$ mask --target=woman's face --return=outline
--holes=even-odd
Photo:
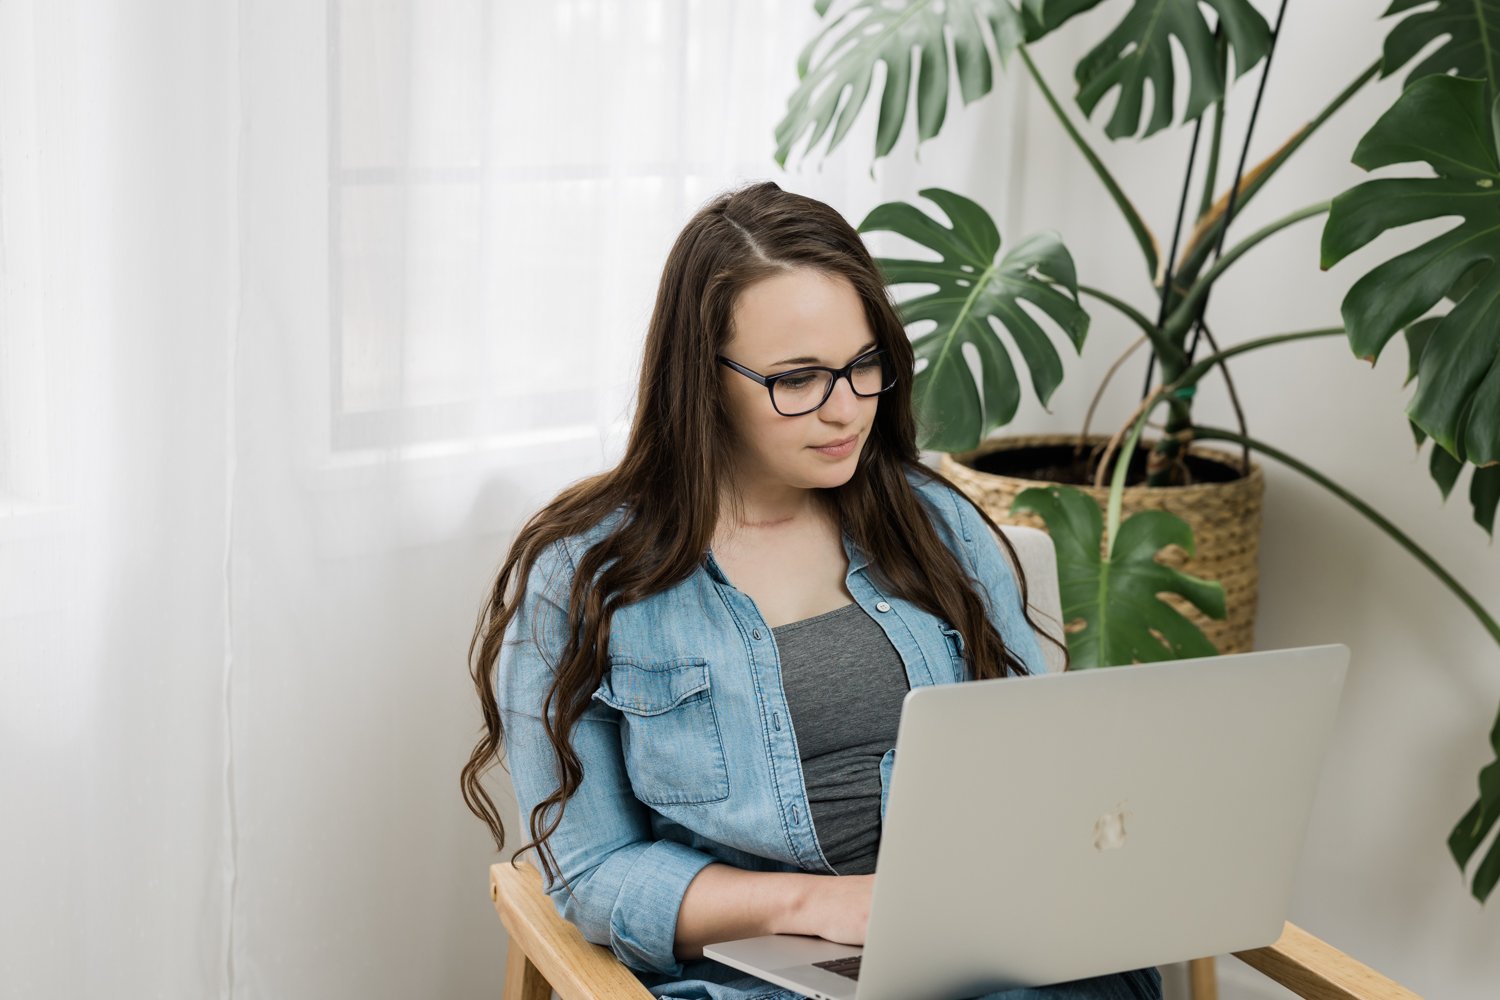
[[[873,425],[879,397],[855,395],[848,379],[838,378],[827,401],[814,412],[786,417],[775,410],[766,387],[721,363],[721,384],[741,442],[735,460],[741,488],[774,492],[780,487],[823,488],[840,486],[851,478]],[[808,365],[842,367],[877,344],[858,295],[849,280],[805,267],[759,280],[742,291],[734,307],[734,335],[721,353],[738,363],[765,376]],[[854,437],[853,446],[832,453],[817,448]]]

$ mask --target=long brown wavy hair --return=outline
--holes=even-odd
[[[981,596],[955,555],[941,540],[905,474],[910,467],[953,487],[952,482],[920,462],[912,402],[913,349],[881,272],[854,228],[828,205],[765,181],[722,193],[699,209],[680,232],[666,260],[644,344],[635,415],[623,458],[616,467],[569,485],[521,527],[479,614],[468,655],[485,728],[460,776],[466,805],[489,826],[498,851],[504,849],[504,826],[481,780],[505,744],[491,676],[503,638],[538,554],[558,540],[587,530],[624,504],[620,527],[581,556],[569,589],[567,642],[540,712],[559,766],[561,785],[528,817],[532,839],[515,853],[536,846],[541,856],[584,772],[570,744],[571,732],[609,668],[607,634],[614,610],[666,590],[702,568],[720,516],[721,486],[733,507],[738,500],[727,459],[737,435],[726,406],[716,357],[732,337],[732,313],[739,293],[756,281],[797,267],[849,280],[860,297],[875,338],[901,373],[895,387],[880,395],[873,426],[849,482],[815,493],[864,553],[884,589],[953,624],[962,635],[971,680],[1028,673],[988,620]],[[1020,567],[1011,542],[1000,534],[1014,566]],[[542,860],[550,886],[556,858]],[[1027,596],[1027,583],[1018,569],[1021,596]],[[557,812],[544,828],[543,818],[554,805]],[[996,522],[975,506],[993,531]]]

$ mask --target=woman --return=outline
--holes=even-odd
[[[469,656],[487,728],[462,776],[465,798],[503,848],[504,827],[478,779],[504,746],[513,785],[552,899],[588,940],[608,946],[658,998],[789,1000],[801,996],[701,956],[705,943],[783,931],[863,944],[901,701],[911,686],[1045,671],[1025,589],[998,549],[993,522],[945,479],[919,462],[911,395],[914,353],[876,265],[855,230],[829,206],[765,182],[720,195],[690,219],[668,256],[646,340],[633,428],[620,465],[569,487],[522,526],[481,614]],[[1152,968],[993,997],[1159,998],[1160,973]]]

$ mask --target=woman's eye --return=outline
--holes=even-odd
[[[779,384],[788,389],[796,389],[803,388],[811,383],[813,376],[807,375],[780,379]]]

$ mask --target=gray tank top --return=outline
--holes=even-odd
[[[783,683],[802,762],[813,826],[823,853],[838,875],[873,873],[880,839],[880,759],[895,743],[902,701],[910,686],[903,662],[878,623],[855,602],[829,612],[772,628],[781,661]]]

